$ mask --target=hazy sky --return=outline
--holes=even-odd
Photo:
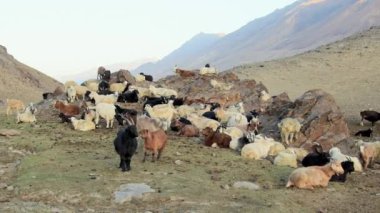
[[[234,31],[256,18],[266,15],[278,8],[282,8],[296,0],[201,0],[0,0],[0,45],[6,46],[10,54],[20,61],[41,71],[53,77],[81,72],[97,66],[155,57],[161,58],[168,54],[199,32],[214,33],[229,33]]]

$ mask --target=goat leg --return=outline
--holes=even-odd
[[[147,153],[148,152],[144,151],[144,156],[142,162],[144,163],[146,159]]]

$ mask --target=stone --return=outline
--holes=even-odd
[[[116,203],[121,204],[127,201],[131,201],[133,197],[134,198],[142,198],[143,194],[153,192],[155,192],[156,191],[149,186],[144,183],[132,183],[130,184],[124,184],[120,186],[118,190],[114,192],[115,199],[114,200]]]
[[[180,160],[176,160],[174,163],[177,165],[182,165],[182,161]]]
[[[0,136],[8,136],[6,137],[12,136],[16,136],[21,134],[21,132],[17,130],[11,129],[0,129]]]
[[[232,187],[237,189],[242,188],[252,190],[259,190],[260,188],[260,186],[254,183],[246,181],[237,181],[239,182],[235,182],[232,186]]]
[[[12,186],[8,186],[6,189],[9,191],[13,191],[14,189],[14,187]]]

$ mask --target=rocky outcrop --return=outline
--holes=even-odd
[[[349,130],[342,112],[331,95],[321,90],[311,90],[306,92],[294,102],[294,108],[287,114],[291,117],[299,118],[303,125],[301,131],[303,135],[298,141],[298,145],[301,145],[306,148],[310,147],[312,142],[316,142],[321,144],[324,150],[328,150],[334,145],[343,140],[349,138]]]

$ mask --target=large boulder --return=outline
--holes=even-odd
[[[324,150],[327,150],[339,142],[349,138],[349,130],[343,114],[337,105],[332,95],[327,93],[322,90],[317,89],[305,92],[302,96],[295,100],[294,104],[294,108],[289,111],[288,116],[291,117],[297,118],[301,121],[302,125],[301,131],[302,135],[297,142],[298,145],[309,149],[314,141],[321,144]]]

